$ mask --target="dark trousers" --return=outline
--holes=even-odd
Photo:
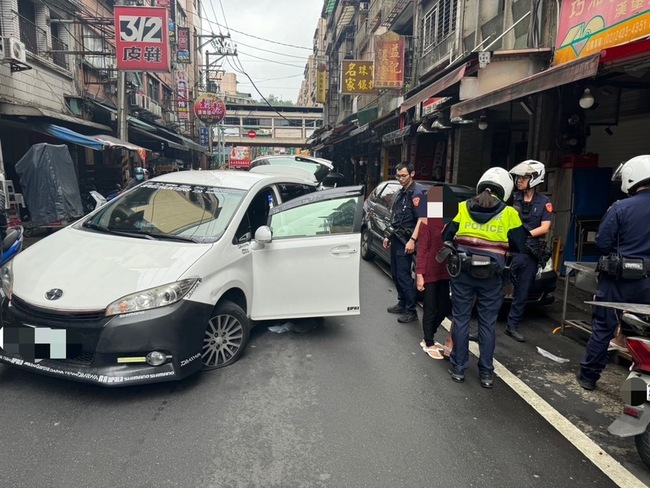
[[[432,346],[434,343],[434,336],[442,321],[451,312],[451,302],[449,292],[450,288],[450,284],[449,280],[442,280],[435,282],[425,283],[424,287],[423,306],[423,313],[422,320],[424,340],[427,346]]]
[[[524,317],[526,303],[538,269],[538,263],[533,257],[526,253],[519,253],[514,256],[510,269],[510,274],[513,285],[513,298],[507,321],[507,328],[513,331],[517,331],[519,325]]]
[[[495,347],[495,333],[497,317],[503,298],[502,290],[503,284],[501,275],[496,275],[483,279],[471,277],[468,272],[462,271],[459,276],[451,279],[451,296],[454,325],[452,336],[454,345],[450,358],[451,365],[458,371],[465,371],[469,366],[469,337],[470,321],[475,297],[478,316],[478,334],[480,354],[478,365],[480,372],[493,372],[493,355]]]
[[[412,272],[412,263],[413,255],[405,253],[405,245],[394,235],[391,239],[391,274],[396,287],[398,298],[398,303],[405,309],[406,313],[416,313],[416,287]]]
[[[594,306],[592,316],[591,335],[586,346],[586,352],[580,363],[580,375],[582,379],[594,383],[599,379],[608,362],[608,356],[607,352],[610,342],[614,336],[618,322],[616,310],[606,307]],[[638,280],[615,280],[601,273],[595,297],[595,301],[638,303],[650,304],[650,278]]]

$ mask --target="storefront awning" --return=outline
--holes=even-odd
[[[382,136],[382,142],[387,143],[391,143],[399,140],[410,133],[412,127],[413,126],[409,124],[403,128],[388,133]]]
[[[130,119],[129,121],[130,130],[135,134],[141,137],[142,139],[147,140],[159,142],[164,142],[167,146],[171,148],[176,149],[183,151],[189,151],[189,148],[183,145],[169,140],[154,133],[149,131],[142,128],[137,124],[133,123]],[[152,125],[151,127],[155,129]]]
[[[451,107],[451,119],[480,111],[487,108],[505,103],[533,94],[576,81],[596,76],[599,67],[600,53],[559,65],[523,79],[512,84],[456,104]]]
[[[413,96],[403,102],[400,107],[400,113],[406,112],[410,109],[443,91],[461,80],[465,74],[468,65],[465,63],[459,67],[439,79]]]
[[[159,134],[164,137],[169,138],[176,138],[182,145],[191,150],[202,152],[206,152],[207,148],[203,146],[198,144],[191,140],[183,136],[169,131],[161,128],[156,128]]]
[[[52,118],[85,127],[90,127],[99,130],[110,132],[113,130],[108,126],[100,124],[43,108],[37,108],[37,107],[0,102],[0,114],[2,115],[22,117],[45,117]]]
[[[31,126],[33,129],[69,143],[83,146],[98,151],[102,151],[105,146],[104,142],[96,139],[92,136],[86,136],[66,128],[52,124],[42,123],[40,124],[35,124]]]

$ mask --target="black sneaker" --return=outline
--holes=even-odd
[[[517,331],[513,331],[507,328],[505,330],[505,334],[511,337],[515,340],[522,343],[526,341],[525,340],[524,336]]]
[[[395,305],[387,308],[387,312],[389,313],[400,314],[404,314],[405,312],[405,308],[404,310],[403,306],[398,303],[398,304]]]
[[[454,382],[460,383],[464,382],[465,377],[463,372],[461,372],[450,366],[448,369],[448,373],[450,374],[451,378]]]
[[[590,391],[594,390],[596,386],[595,383],[584,379],[580,376],[580,373],[576,373],[576,378],[579,385],[584,389]]]
[[[418,320],[418,316],[416,312],[405,312],[405,313],[399,316],[397,320],[401,323],[408,323],[413,322]]]
[[[490,389],[493,388],[493,376],[492,372],[484,371],[479,373],[480,385],[481,387]]]

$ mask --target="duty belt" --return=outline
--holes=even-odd
[[[614,279],[628,279],[630,280],[643,279],[650,275],[650,260],[646,260],[642,258],[627,258],[616,255],[609,255],[600,258],[596,267],[596,271],[603,273]]]

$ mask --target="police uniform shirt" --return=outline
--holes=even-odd
[[[417,222],[421,208],[425,208],[426,213],[426,193],[423,186],[414,181],[406,189],[402,188],[397,192],[393,206],[391,224],[395,229],[399,228],[413,230]]]
[[[650,216],[650,190],[644,190],[635,195],[616,202],[610,207],[601,221],[596,237],[596,245],[603,254],[616,253],[625,258],[637,258],[650,259],[650,227],[648,223]]]
[[[551,221],[552,204],[549,198],[545,195],[535,192],[530,202],[523,201],[523,192],[516,192],[513,197],[513,207],[518,209],[524,228],[529,231],[539,227],[543,221]],[[535,247],[539,246],[540,237],[534,237],[530,236],[527,240],[527,244]]]

